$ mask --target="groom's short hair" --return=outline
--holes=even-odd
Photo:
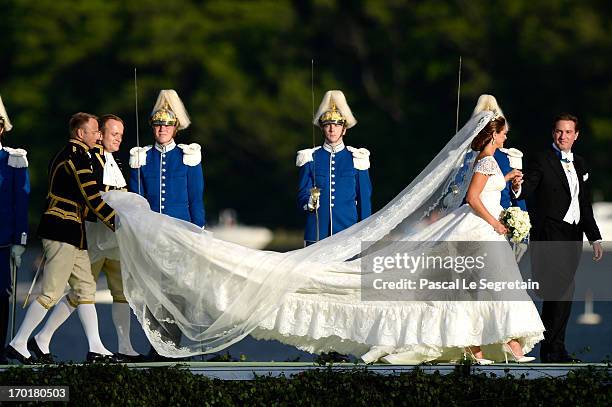
[[[565,113],[561,113],[556,116],[553,122],[552,130],[554,131],[556,127],[557,122],[560,121],[573,121],[575,125],[575,131],[578,132],[579,130],[579,124],[578,119],[576,116],[569,113],[563,112]]]

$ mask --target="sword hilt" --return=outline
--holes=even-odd
[[[316,187],[311,188],[310,190],[310,194],[313,199],[314,205],[316,210],[317,205],[317,202],[319,202],[321,192],[320,188]]]

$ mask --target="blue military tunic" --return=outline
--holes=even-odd
[[[3,147],[0,143],[0,220],[0,275],[0,296],[5,296],[10,286],[10,246],[18,244],[25,245],[27,241],[28,223],[28,205],[30,188],[26,150]]]
[[[306,215],[306,224],[304,238],[307,244],[317,241],[317,212],[308,209],[311,188],[316,185],[321,190],[320,201],[320,206],[318,210],[319,230],[318,240],[339,232],[368,217],[371,213],[371,197],[372,187],[369,176],[369,152],[365,149],[358,149],[342,144],[333,147],[327,143],[320,147],[299,151],[296,161],[297,166],[300,167],[299,177],[298,206]]]
[[[201,155],[200,146],[196,144],[185,145],[172,143],[166,146],[161,146],[157,144],[153,147],[149,146],[141,148],[136,147],[131,150],[130,164],[131,168],[129,187],[130,191],[138,193],[147,199],[153,211],[158,212],[193,223],[201,227],[205,226],[205,211],[203,202],[204,188],[204,180],[201,162]]]
[[[524,200],[518,200],[514,198],[514,195],[511,191],[512,185],[511,181],[508,181],[505,189],[501,191],[501,205],[505,210],[512,206],[518,207],[522,209],[522,210],[526,210],[526,204]],[[508,174],[512,169],[510,166],[510,162],[508,156],[505,152],[500,149],[497,149],[494,154],[494,157],[498,164],[501,170],[504,175]]]

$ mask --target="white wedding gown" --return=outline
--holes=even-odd
[[[524,291],[517,301],[364,301],[361,296],[362,260],[366,255],[367,241],[381,241],[392,237],[393,241],[449,241],[504,242],[505,238],[499,235],[467,205],[460,205],[471,176],[468,148],[470,141],[491,117],[483,113],[466,125],[424,171],[434,169],[433,173],[421,175],[397,198],[376,214],[357,225],[307,248],[285,253],[258,251],[215,239],[213,235],[188,223],[150,211],[147,201],[138,195],[122,192],[107,192],[103,198],[118,212],[119,224],[116,234],[120,248],[125,294],[151,343],[160,354],[177,357],[218,351],[250,334],[259,339],[275,339],[313,353],[331,351],[358,355],[370,363],[387,354],[402,354],[402,363],[459,359],[465,346],[482,344],[485,357],[503,361],[501,345],[511,339],[518,339],[527,354],[543,337],[544,328],[534,305]],[[493,157],[485,157],[475,165],[475,170],[490,175],[480,198],[494,217],[501,213],[500,192],[506,185],[503,176]],[[506,241],[491,259],[492,268],[520,281],[521,277],[510,246]],[[151,326],[150,318],[178,326],[184,335],[179,345],[167,341]],[[450,211],[436,221],[425,226],[424,217],[437,208],[444,215],[443,207]],[[458,191],[441,205],[441,195],[456,182]],[[464,177],[457,183],[459,167],[464,167]]]
[[[334,350],[344,353],[361,355],[371,350],[372,345],[378,346],[365,358],[369,360],[388,354],[401,353],[403,361],[415,363],[437,359],[449,360],[461,358],[464,347],[471,345],[482,345],[487,359],[504,360],[500,345],[512,339],[518,339],[525,353],[529,352],[537,342],[543,339],[544,326],[534,305],[527,297],[520,301],[484,301],[374,302],[361,301],[359,290],[348,290],[341,293],[289,293],[279,309],[259,324],[252,334],[256,338],[275,339],[312,353],[317,353]],[[453,212],[438,220],[435,225],[411,236],[411,240],[506,242],[506,238],[496,233],[490,225],[472,211],[466,203]],[[476,171],[490,175],[480,197],[487,210],[497,219],[503,210],[500,204],[500,194],[506,185],[503,175],[493,156],[486,156],[475,164]],[[520,272],[515,262],[510,246],[506,243],[504,276],[521,280]]]

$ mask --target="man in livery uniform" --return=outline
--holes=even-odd
[[[298,208],[306,214],[306,224],[304,237],[305,245],[309,245],[341,231],[371,215],[371,195],[372,189],[368,170],[370,165],[368,149],[345,146],[343,138],[348,128],[352,128],[357,123],[346,101],[344,94],[338,90],[331,90],[325,94],[312,124],[321,127],[325,139],[324,146],[298,151],[295,165],[299,166]]]
[[[85,219],[89,210],[110,229],[114,231],[115,213],[102,199],[100,193],[103,188],[98,182],[93,172],[89,151],[97,142],[100,137],[96,116],[86,113],[75,113],[69,121],[70,139],[66,146],[55,155],[49,165],[49,186],[45,208],[39,225],[38,236],[42,238],[43,251],[46,259],[46,264],[42,278],[41,293],[29,307],[17,334],[6,348],[6,356],[24,363],[32,362],[30,351],[36,343],[32,340],[28,341],[32,333],[44,318],[50,308],[54,306],[62,296],[67,282],[75,293],[76,307],[89,344],[88,361],[113,361],[111,352],[106,349],[100,340],[95,302],[96,285],[91,270],[87,247]]]
[[[124,295],[120,264],[120,258],[116,240],[113,232],[97,219],[93,212],[88,212],[86,226],[88,250],[93,278],[97,281],[101,271],[105,273],[113,300],[112,309],[112,318],[116,329],[118,341],[118,351],[116,355],[120,360],[128,362],[139,362],[144,360],[133,348],[130,338],[130,308]],[[102,134],[101,144],[97,144],[89,151],[92,161],[93,173],[104,192],[111,190],[127,190],[127,184],[123,176],[121,162],[114,155],[120,148],[124,131],[124,124],[122,119],[115,115],[110,114],[100,117],[99,123]],[[72,289],[54,308],[43,328],[34,338],[34,352],[39,359],[52,360],[49,350],[49,345],[54,333],[76,308],[76,293]]]
[[[9,292],[15,293],[16,281],[12,281],[12,270],[16,270],[21,265],[21,257],[24,253],[28,234],[28,206],[30,187],[28,169],[28,163],[25,150],[6,147],[2,144],[4,133],[11,130],[12,126],[0,96],[0,217],[3,221],[0,225],[0,341],[3,350],[5,345],[9,322]],[[0,362],[6,362],[3,353],[0,357]]]
[[[155,144],[150,146],[132,148],[130,152],[130,171],[129,190],[138,193],[147,199],[152,210],[176,218],[190,222],[202,228],[205,226],[205,212],[203,200],[204,190],[204,180],[201,162],[201,146],[195,143],[189,144],[176,144],[174,140],[178,131],[185,129],[190,125],[190,119],[182,102],[175,90],[161,90],[150,117]],[[155,317],[149,315],[152,329],[158,332],[166,342],[180,343],[181,335],[180,329],[174,323],[168,322],[159,323]],[[151,360],[166,360],[152,348],[149,356]],[[164,315],[168,312],[163,309],[157,315]]]

